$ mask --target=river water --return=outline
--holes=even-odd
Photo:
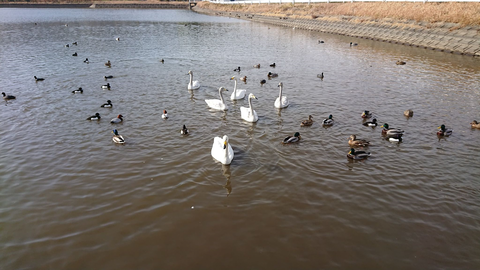
[[[0,9],[0,89],[18,99],[3,103],[0,112],[0,269],[480,269],[480,130],[471,129],[469,123],[480,118],[480,59],[389,44],[198,14],[186,10],[4,9]],[[240,119],[240,106],[247,106],[247,99],[231,103],[229,96],[234,86],[230,76],[247,77],[247,83],[239,82],[239,87],[258,96],[252,103],[260,118],[255,124]],[[381,138],[381,128],[364,127],[360,115],[363,110],[371,110],[379,122],[406,130],[402,143],[392,143]],[[229,167],[215,161],[210,154],[214,136],[228,135],[236,156]],[[370,140],[370,157],[362,162],[347,159],[349,135]],[[220,85],[230,90],[225,96],[230,110],[223,112],[209,110],[204,100],[217,98]],[[292,105],[282,111],[273,107],[280,81]],[[203,86],[198,90],[187,91],[189,69]],[[452,136],[438,139],[436,132],[441,123],[455,130]],[[303,139],[297,144],[281,145],[283,138],[298,131]],[[126,145],[117,145],[111,140],[114,127],[126,138]],[[320,122],[331,113],[336,123],[327,129]],[[121,113],[125,120],[114,126],[108,121]],[[311,114],[315,121],[312,127],[299,127]],[[280,74],[261,86],[269,71]],[[191,134],[182,137],[179,131],[185,123]],[[402,116],[405,109],[415,110],[412,119]],[[100,121],[84,120],[98,112],[102,117]],[[107,100],[111,100],[114,108],[99,108]],[[168,110],[169,120],[161,119],[162,110]],[[71,94],[81,86],[84,94]],[[111,90],[100,89],[108,81]],[[37,83],[32,76],[46,78]],[[323,82],[315,75],[324,72]],[[408,62],[397,67],[396,60]],[[350,48],[351,40],[360,44]],[[103,64],[110,59],[111,69]],[[105,75],[115,76],[106,82]],[[240,65],[241,72],[232,71]]]

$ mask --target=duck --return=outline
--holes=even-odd
[[[77,89],[72,91],[72,93],[75,93],[73,94],[78,93],[83,93],[83,91],[82,87],[80,87]]]
[[[168,119],[168,115],[166,110],[163,110],[162,118],[164,119]]]
[[[109,59],[105,64],[105,66],[110,67],[111,67],[111,63]]]
[[[88,64],[89,62],[88,58],[86,58],[83,62]]]
[[[166,61],[162,58],[160,61],[162,64]]]
[[[76,52],[71,55],[73,56],[78,56],[77,52]]]
[[[449,136],[453,133],[453,129],[449,128],[446,128],[444,124],[437,128],[440,129],[437,133],[437,135],[442,136]]]
[[[351,42],[350,41],[350,46],[357,46],[359,44]]]
[[[220,99],[206,99],[205,101],[210,108],[217,110],[221,110],[225,111],[228,110],[228,105],[225,103],[222,92],[225,91],[229,91],[223,87],[220,87],[219,90],[218,89]]]
[[[353,148],[351,148],[347,155],[348,158],[356,160],[361,160],[366,158],[371,155],[370,152],[362,151],[357,151]]]
[[[5,92],[2,92],[3,99],[6,100],[11,100],[16,99],[16,97],[12,95],[6,95]]]
[[[266,83],[266,80],[264,79],[260,81],[261,86],[262,85]]]
[[[239,72],[242,70],[240,69],[242,68],[238,67],[234,69],[234,71]]]
[[[319,45],[320,44],[323,44],[325,42],[322,40],[318,40]]]
[[[104,89],[110,89],[111,87],[109,83],[105,84],[107,85],[102,85],[101,88]]]
[[[230,97],[232,101],[235,100],[243,99],[244,98],[246,94],[246,90],[244,89],[237,89],[237,80],[235,76],[234,76],[229,80],[234,80],[234,89]]]
[[[187,73],[190,75],[190,80],[188,84],[188,90],[195,90],[200,88],[200,84],[199,81],[193,81],[193,72],[191,70]]]
[[[247,76],[244,76],[239,79],[246,83],[247,79]]]
[[[266,75],[270,78],[274,78],[279,76],[277,75],[279,74],[270,72]]]
[[[296,133],[292,136],[288,136],[281,142],[284,144],[296,143],[297,142],[301,139],[301,136],[299,132],[294,132]]]
[[[124,144],[125,142],[125,141],[122,135],[121,136],[115,128],[112,132],[113,134],[114,132],[114,136],[112,138],[113,142],[120,144]]]
[[[186,129],[186,125],[183,125],[183,127],[180,132],[180,134],[185,135],[187,135],[189,132],[187,128]]]
[[[407,63],[404,61],[397,60],[396,63],[396,65],[404,65]]]
[[[241,114],[241,118],[246,121],[249,122],[257,122],[258,120],[258,116],[255,110],[253,109],[252,104],[252,98],[257,99],[253,93],[251,93],[248,95],[248,99],[249,107],[240,107]]]
[[[116,41],[120,41],[120,38],[118,37],[117,36]]]
[[[34,77],[34,78],[36,82],[40,81],[44,81],[46,79],[42,78],[39,78],[35,76]]]
[[[405,111],[404,112],[404,116],[408,117],[412,117],[414,112],[412,111],[414,110],[409,109]]]
[[[333,117],[330,113],[329,117],[323,120],[322,123],[323,126],[332,126],[334,123]]]
[[[470,123],[471,127],[474,128],[480,129],[480,122],[479,124],[476,120],[472,120],[474,121]]]
[[[364,139],[358,139],[357,140],[356,135],[350,135],[349,140],[348,142],[351,147],[364,147],[369,146],[370,142]]]
[[[361,117],[365,119],[371,118],[373,115],[370,111],[366,110],[362,112]]]
[[[65,47],[70,47],[70,45],[68,44],[66,44]]]
[[[257,64],[252,67],[256,68],[260,68],[261,65],[259,64]]]
[[[280,89],[279,94],[279,98],[278,96],[274,103],[274,107],[279,109],[288,107],[289,105],[290,104],[288,99],[287,96],[282,95],[283,89],[283,82],[280,82],[278,85],[278,86]]]
[[[385,123],[380,127],[383,127],[382,131],[382,135],[386,136],[390,138],[399,138],[403,135],[404,131],[400,129],[394,128],[389,128],[389,125],[386,123]]]
[[[113,107],[113,103],[112,105],[111,100],[107,100],[107,103],[106,103],[102,105],[101,106],[101,107],[108,108],[112,108]]]
[[[378,125],[377,120],[375,117],[374,119],[371,120],[373,121],[370,121],[363,123],[364,126],[375,127]]]
[[[105,80],[110,79],[114,78],[113,77],[112,75],[106,75],[108,76],[104,76],[104,78]]]
[[[321,74],[317,74],[317,77],[321,79],[322,81],[324,78],[324,76],[323,71]]]
[[[78,45],[78,43],[77,42],[73,42],[72,45]]]
[[[93,116],[91,116],[86,119],[87,120],[100,120],[101,118],[100,114],[98,113],[97,113]]]
[[[224,135],[223,138],[218,137],[214,137],[214,141],[212,146],[211,153],[212,157],[216,160],[220,162],[224,165],[230,165],[234,157],[234,152],[231,146],[228,141],[229,141],[228,135]]]
[[[308,119],[303,121],[302,121],[300,125],[303,126],[309,126],[313,125],[313,121],[314,123],[312,115],[309,115]]]
[[[111,122],[113,124],[115,124],[123,122],[123,117],[120,113],[116,118],[111,119],[110,123]]]
[[[272,67],[276,67],[276,65],[277,64],[273,63],[268,66]]]

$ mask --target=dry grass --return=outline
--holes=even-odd
[[[347,3],[320,3],[308,5],[304,4],[285,4],[281,5],[277,4],[241,5],[228,5],[216,4],[208,2],[200,2],[198,6],[204,8],[219,11],[233,11],[272,16],[289,16],[295,18],[312,18],[312,16],[346,16],[363,17],[371,19],[377,19],[412,20],[419,22],[435,23],[440,22],[458,23],[464,26],[469,25],[480,25],[480,3],[460,3],[456,2],[442,3],[423,3],[401,2]]]

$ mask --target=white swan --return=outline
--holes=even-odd
[[[215,137],[211,151],[211,154],[213,158],[225,165],[229,165],[232,161],[234,157],[234,152],[231,146],[228,142],[228,136],[224,134],[223,138],[217,137]]]
[[[283,83],[281,81],[278,86],[279,88],[280,86],[279,96],[275,101],[274,106],[277,108],[284,108],[288,107],[290,103],[289,102],[287,96],[282,96],[283,87]]]
[[[190,80],[188,86],[188,90],[195,90],[200,88],[200,84],[199,81],[193,81],[193,72],[191,70],[187,73],[190,75]]]
[[[258,121],[258,117],[256,112],[252,107],[252,103],[251,99],[253,98],[258,99],[253,95],[255,94],[250,93],[248,97],[249,108],[245,107],[240,107],[241,114],[241,118],[248,122],[256,122]]]
[[[210,108],[217,110],[224,110],[224,111],[228,110],[228,107],[224,100],[222,92],[225,91],[229,91],[223,87],[220,87],[219,89],[219,93],[220,99],[206,99],[205,101]]]
[[[230,97],[232,101],[235,100],[243,99],[244,98],[246,94],[246,90],[242,89],[237,89],[237,80],[235,76],[234,76],[229,80],[235,80],[234,88],[233,92]]]

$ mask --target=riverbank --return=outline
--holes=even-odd
[[[0,2],[0,8],[69,8],[120,8],[143,9],[186,9],[190,8],[189,2],[179,1],[110,1],[94,1],[87,2],[78,1],[76,2]]]
[[[421,21],[402,19],[364,17],[343,15],[326,15],[319,13],[311,13],[314,8],[289,5],[226,5],[201,2],[193,10],[200,13],[211,15],[232,17],[259,22],[295,28],[349,36],[364,39],[369,39],[408,46],[412,46],[444,52],[473,56],[480,56],[480,25],[476,23],[475,15],[469,17],[472,24],[468,25],[458,22],[432,21]],[[480,3],[470,3],[473,7],[480,6]],[[351,5],[349,4],[337,4],[341,5]]]

